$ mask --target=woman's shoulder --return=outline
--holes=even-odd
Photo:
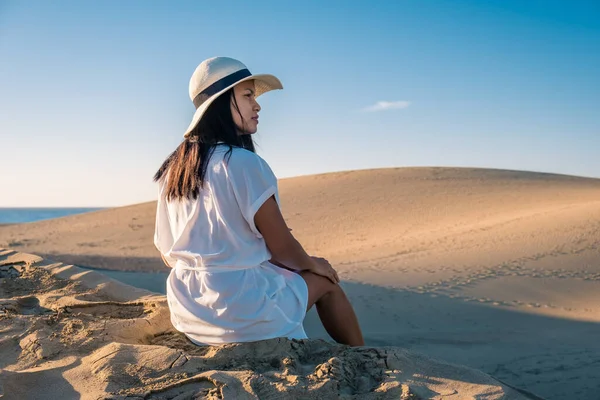
[[[232,147],[232,150],[229,156],[227,154],[227,148],[223,153],[223,159],[226,164],[230,167],[234,168],[240,166],[252,166],[263,167],[268,166],[267,162],[261,157],[257,154],[249,150],[243,148],[237,147]]]
[[[224,153],[220,170],[224,172],[229,178],[241,182],[251,179],[261,179],[269,182],[276,181],[277,179],[268,163],[261,157],[257,154],[249,150],[242,148],[233,148],[229,156]]]

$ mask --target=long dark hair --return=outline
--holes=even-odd
[[[231,101],[243,120],[236,101],[233,87],[215,99],[207,109],[198,124],[189,135],[163,163],[152,179],[156,182],[166,176],[167,180],[165,190],[167,200],[182,199],[197,199],[199,191],[203,186],[208,162],[218,142],[230,147],[225,155],[231,157],[232,148],[237,147],[242,148],[255,152],[254,142],[250,134],[238,135],[238,131],[233,119],[230,106]]]

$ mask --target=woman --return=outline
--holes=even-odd
[[[167,297],[173,325],[195,343],[214,345],[231,342],[246,342],[278,337],[307,338],[302,323],[307,311],[315,304],[320,318],[331,337],[338,342],[354,346],[365,345],[354,311],[339,284],[339,276],[326,259],[309,256],[291,234],[280,211],[276,177],[266,162],[256,154],[251,134],[257,132],[259,105],[255,98],[269,90],[282,89],[280,81],[272,75],[252,75],[242,62],[226,57],[215,57],[204,61],[197,67],[190,81],[190,96],[196,108],[192,122],[184,135],[184,140],[162,165],[154,177],[159,186],[154,243],[168,266],[172,268],[167,281]]]

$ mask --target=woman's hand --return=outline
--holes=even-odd
[[[334,284],[338,284],[340,281],[339,277],[337,273],[326,259],[318,257],[311,256],[313,263],[309,271],[314,273],[325,277],[331,280]]]

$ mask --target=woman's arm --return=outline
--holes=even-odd
[[[268,261],[271,263],[281,268],[287,269],[291,271],[295,271],[295,270],[285,265],[278,261],[273,258],[272,258]]]
[[[286,266],[280,262],[273,258],[272,258],[268,261],[271,263],[281,268],[287,269],[293,271],[294,271],[293,269]],[[287,229],[291,232],[293,230],[290,228]]]
[[[259,208],[254,217],[255,225],[262,235],[272,255],[271,263],[289,269],[298,271],[312,269],[314,265],[314,261],[305,251],[301,245],[293,236],[290,229],[287,226],[274,197],[272,196]]]

